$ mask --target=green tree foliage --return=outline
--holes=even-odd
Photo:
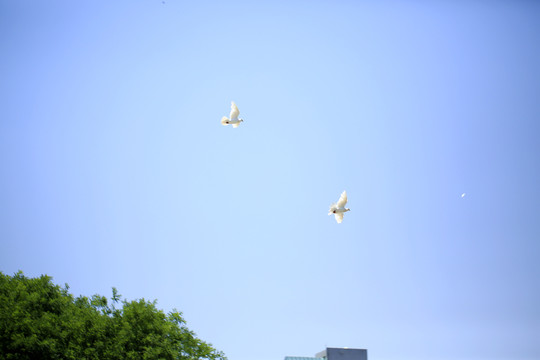
[[[78,359],[133,359],[226,360],[224,354],[216,350],[209,344],[197,338],[195,334],[187,328],[181,313],[176,311],[167,314],[156,308],[156,302],[150,302],[143,299],[132,301],[121,300],[121,296],[114,287],[110,305],[106,297],[95,295],[89,298],[82,296],[76,298],[69,293],[67,284],[63,288],[52,283],[51,277],[43,275],[38,278],[27,278],[20,271],[11,277],[0,272],[0,359]]]

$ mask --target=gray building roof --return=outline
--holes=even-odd
[[[290,356],[286,356],[284,360],[367,360],[367,349],[345,348],[326,348],[326,349],[318,353],[313,357],[304,357]]]

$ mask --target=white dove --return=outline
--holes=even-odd
[[[225,126],[230,125],[234,126],[233,127],[233,128],[237,128],[244,120],[240,118],[240,120],[238,117],[240,112],[239,111],[237,105],[233,102],[231,102],[231,106],[230,119],[224,116],[221,121],[221,124]]]
[[[333,203],[330,207],[328,215],[334,214],[336,219],[337,223],[341,223],[343,220],[344,213],[351,210],[349,208],[345,208],[345,206],[347,202],[347,196],[346,191],[343,191],[337,203]]]

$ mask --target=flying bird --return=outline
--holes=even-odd
[[[234,126],[233,127],[233,128],[237,128],[244,120],[240,118],[238,118],[240,112],[239,111],[237,106],[234,102],[231,102],[231,111],[229,117],[231,118],[228,118],[224,116],[221,121],[221,124],[225,126],[230,125]]]
[[[461,196],[461,198],[464,198],[466,194],[464,192]]]
[[[351,210],[349,208],[345,208],[345,206],[348,200],[347,201],[347,196],[346,191],[343,191],[337,203],[333,203],[330,207],[328,215],[334,214],[337,223],[341,223],[343,220],[344,213]]]

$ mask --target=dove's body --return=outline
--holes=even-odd
[[[230,125],[234,126],[233,127],[233,128],[237,128],[243,120],[243,119],[238,118],[239,114],[239,112],[238,108],[234,102],[231,102],[231,107],[230,118],[228,118],[224,116],[221,121],[221,124],[225,126]]]
[[[345,212],[350,211],[350,209],[349,208],[345,208],[345,206],[347,202],[347,195],[345,190],[341,195],[340,198],[337,203],[332,204],[330,207],[328,215],[334,214],[335,218],[338,223],[341,223],[343,220],[343,216]]]
[[[240,119],[234,120],[230,120],[229,118],[225,117],[223,117],[221,121],[222,124],[226,126],[227,125],[232,125],[234,129],[235,128],[239,126],[239,124],[244,120],[238,120]]]

